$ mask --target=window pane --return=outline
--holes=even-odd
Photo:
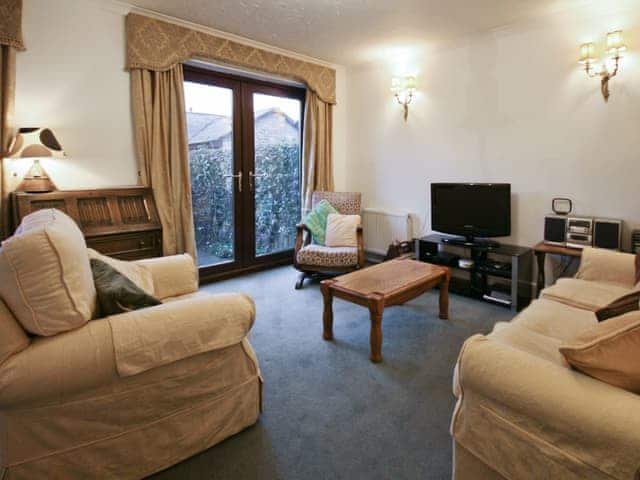
[[[234,246],[234,187],[233,136],[233,93],[231,89],[191,82],[185,82],[185,98],[194,221],[198,262],[201,267],[233,261],[235,257]]]
[[[253,94],[254,112],[255,177],[251,179],[255,184],[255,226],[256,236],[255,243],[257,256],[293,249],[295,244],[296,225],[300,219],[301,206],[300,189],[301,102],[295,99],[259,94]]]

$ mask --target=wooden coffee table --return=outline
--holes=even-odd
[[[375,363],[381,362],[382,330],[381,326],[383,311],[386,306],[400,305],[415,298],[436,286],[440,286],[439,310],[439,318],[448,319],[448,288],[451,275],[449,268],[430,264],[410,259],[397,259],[366,268],[332,279],[321,282],[321,290],[324,300],[324,309],[323,320],[324,326],[323,339],[333,340],[333,316],[332,305],[334,296],[368,308],[370,313],[371,327],[370,335],[371,361]]]

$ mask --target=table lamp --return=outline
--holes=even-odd
[[[55,185],[49,177],[40,163],[38,159],[47,157],[62,158],[66,156],[61,146],[52,131],[47,128],[20,128],[9,150],[8,158],[30,158],[34,159],[31,167],[16,190],[20,191],[36,193],[37,192],[49,192],[57,189]]]

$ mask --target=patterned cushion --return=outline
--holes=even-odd
[[[310,265],[326,267],[336,267],[355,266],[358,262],[358,252],[356,247],[329,247],[311,244],[302,248],[297,254],[297,263],[303,265]]]
[[[327,200],[340,214],[347,215],[361,215],[361,193],[355,192],[336,192],[314,191],[312,195],[312,206],[314,206],[323,200]]]
[[[323,200],[314,206],[312,211],[307,214],[303,220],[303,222],[311,232],[314,243],[321,245],[325,245],[325,238],[327,219],[328,215],[338,213],[328,201]]]

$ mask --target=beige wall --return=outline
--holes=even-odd
[[[512,241],[530,245],[540,240],[543,232],[543,218],[554,196],[567,196],[573,199],[577,213],[619,218],[627,221],[625,244],[629,243],[628,227],[640,225],[640,203],[638,192],[640,173],[640,17],[637,9],[632,12],[589,11],[559,14],[531,23],[468,39],[446,49],[428,52],[413,46],[407,51],[388,56],[378,63],[348,70],[349,125],[349,187],[363,191],[366,206],[406,209],[421,215],[425,231],[429,230],[429,182],[445,181],[510,182],[513,190]],[[606,32],[616,27],[625,29],[630,49],[619,76],[611,81],[612,95],[608,104],[604,104],[597,79],[588,79],[577,63],[578,45],[590,37],[603,44]],[[408,124],[403,122],[400,109],[388,89],[393,73],[417,73],[419,91],[410,109]]]
[[[125,50],[124,17],[129,9],[126,5],[88,0],[24,0],[23,27],[27,51],[20,53],[17,60],[16,126],[46,125],[53,129],[68,155],[65,160],[47,160],[43,162],[59,189],[86,188],[133,184],[137,181],[130,110],[129,75],[123,70]],[[337,67],[338,105],[335,110],[334,122],[336,131],[334,149],[336,176],[336,183],[340,188],[345,185],[346,143],[346,84],[344,68]],[[12,161],[12,167],[19,176],[30,164],[24,161]]]

